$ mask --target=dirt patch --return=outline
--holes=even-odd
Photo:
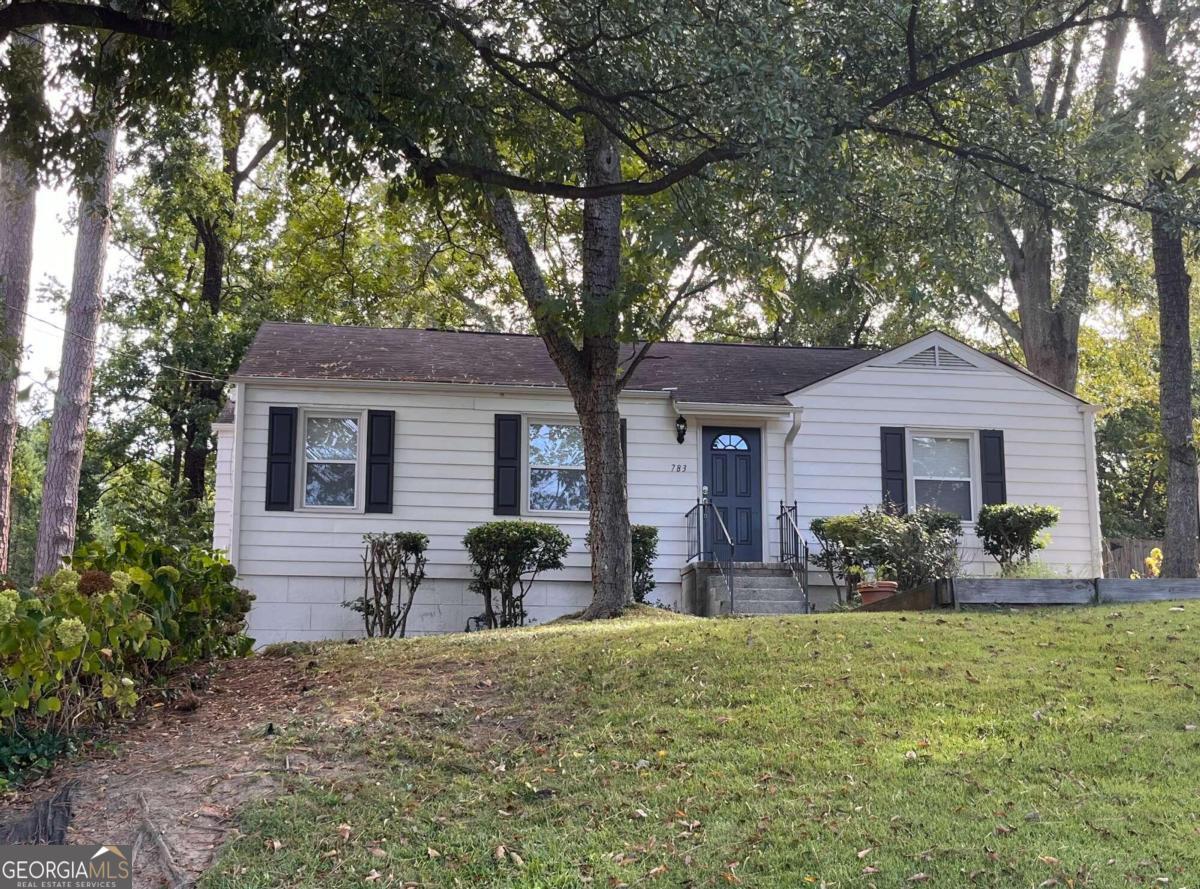
[[[276,729],[319,707],[314,660],[288,657],[245,659],[223,663],[192,712],[183,713],[161,706],[120,730],[107,744],[66,763],[48,778],[35,782],[0,803],[0,819],[10,819],[68,783],[76,780],[75,813],[66,841],[73,844],[134,843],[143,819],[139,795],[143,796],[153,824],[163,833],[180,872],[193,879],[209,865],[218,847],[237,831],[234,815],[249,800],[270,796],[285,771],[314,772],[330,767],[295,749],[284,751],[276,744]],[[136,887],[163,886],[165,872],[150,841],[141,843],[134,875]]]
[[[148,810],[150,825],[161,831],[180,876],[193,881],[209,867],[221,846],[238,835],[238,814],[248,805],[282,791],[296,777],[327,783],[358,780],[373,767],[362,751],[374,735],[407,734],[412,740],[448,739],[470,756],[499,743],[510,744],[542,738],[549,722],[531,718],[527,706],[517,706],[504,670],[497,668],[505,646],[430,647],[413,642],[379,641],[276,650],[274,655],[224,662],[189,712],[160,706],[114,732],[103,746],[93,747],[0,803],[0,822],[11,819],[75,781],[75,813],[66,841],[73,844],[136,843]],[[143,834],[137,854],[135,887],[158,887],[172,882],[153,841]]]

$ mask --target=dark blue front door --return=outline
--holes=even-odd
[[[734,542],[734,560],[739,561],[757,562],[762,560],[761,481],[760,430],[724,427],[705,427],[703,431],[703,484],[708,488],[710,499],[723,520]]]

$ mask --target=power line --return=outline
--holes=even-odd
[[[73,331],[68,331],[66,328],[32,314],[26,310],[22,310],[26,317],[59,331],[66,335],[74,337],[107,352],[111,355],[116,354],[118,350],[96,340]],[[228,380],[206,372],[163,363],[159,365],[162,369],[171,370],[184,375],[177,379],[194,380],[203,380],[223,384]]]

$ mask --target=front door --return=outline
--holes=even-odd
[[[759,429],[719,427],[705,427],[703,431],[703,483],[708,489],[710,499],[724,522],[734,543],[734,561],[760,562],[762,558],[761,438]],[[720,532],[716,531],[715,537],[720,540]]]

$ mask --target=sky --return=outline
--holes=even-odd
[[[40,188],[37,198],[37,210],[30,294],[25,340],[26,352],[21,371],[35,381],[46,382],[49,369],[56,368],[60,361],[63,332],[49,325],[63,326],[64,318],[60,307],[40,300],[41,291],[55,280],[64,287],[70,285],[73,254],[74,234],[68,223],[71,206],[69,189],[63,187],[55,189]]]

